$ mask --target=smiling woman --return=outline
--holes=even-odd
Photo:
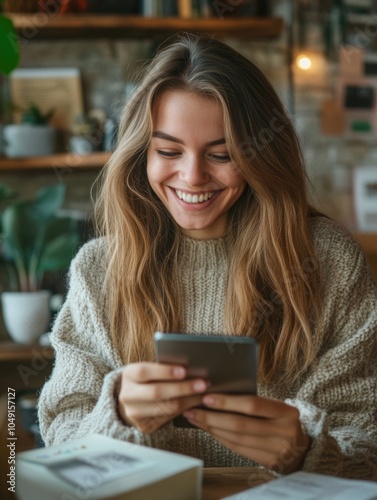
[[[226,229],[228,211],[242,194],[247,184],[237,169],[229,154],[224,136],[224,120],[222,108],[218,101],[194,93],[165,91],[157,98],[152,109],[154,130],[147,154],[147,174],[150,185],[167,209],[184,234],[197,239],[210,239],[224,236]],[[180,136],[175,138],[172,134]]]
[[[200,457],[208,467],[261,465],[285,473],[300,469],[348,477],[377,479],[377,363],[377,290],[357,242],[344,230],[308,205],[304,164],[296,134],[275,91],[257,67],[225,44],[209,37],[184,35],[161,49],[147,68],[122,117],[117,148],[104,171],[96,211],[99,237],[85,245],[71,265],[69,295],[56,320],[51,337],[57,357],[53,373],[40,395],[39,414],[42,436],[48,445],[96,432],[129,441]],[[203,378],[187,378],[187,367],[157,363],[152,342],[154,331],[228,336],[232,335],[256,337],[260,346],[258,395],[208,394],[210,381]],[[181,414],[197,428],[175,428],[173,420]]]

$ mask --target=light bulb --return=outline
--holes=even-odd
[[[299,55],[296,60],[296,65],[301,69],[305,71],[309,70],[312,66],[312,62],[310,58],[306,55]]]

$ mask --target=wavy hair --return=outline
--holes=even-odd
[[[230,156],[247,183],[245,191],[229,212],[227,232],[232,245],[225,303],[225,334],[256,337],[260,343],[260,378],[263,383],[296,383],[314,361],[321,340],[318,327],[320,303],[319,267],[315,253],[308,219],[319,214],[308,204],[304,163],[295,131],[276,93],[264,75],[253,63],[225,44],[209,36],[180,34],[174,41],[161,48],[145,70],[137,88],[123,111],[116,150],[101,174],[101,186],[95,209],[98,233],[108,239],[108,265],[106,279],[112,340],[125,363],[154,359],[153,331],[180,331],[182,307],[179,282],[179,228],[149,185],[146,170],[146,155],[152,132],[152,106],[157,95],[166,90],[189,91],[218,100],[223,108],[225,137]]]

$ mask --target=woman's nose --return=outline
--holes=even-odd
[[[196,156],[191,156],[186,158],[186,161],[182,161],[180,176],[183,181],[188,185],[194,186],[202,184],[209,180],[209,173],[207,172],[204,159]]]

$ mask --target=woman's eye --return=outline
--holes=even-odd
[[[223,162],[223,163],[231,161],[231,159],[229,155],[222,155],[210,154],[209,156],[213,159],[218,162]]]
[[[172,158],[176,157],[179,153],[175,152],[169,152],[160,150],[156,150],[157,154],[164,157],[168,158]]]

